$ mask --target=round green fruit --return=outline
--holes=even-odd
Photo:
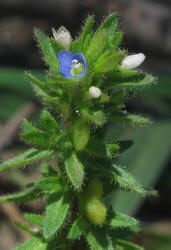
[[[95,225],[99,225],[103,224],[106,219],[107,212],[106,208],[102,202],[100,200],[96,199],[91,199],[87,201],[86,201],[84,205],[85,215],[88,220],[93,224]]]

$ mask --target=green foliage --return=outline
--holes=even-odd
[[[84,167],[82,163],[78,158],[75,152],[73,150],[73,152],[68,154],[66,157],[67,159],[65,161],[65,166],[67,174],[72,184],[76,190],[80,190],[82,186],[84,177]]]
[[[76,150],[83,150],[85,147],[89,139],[90,135],[90,128],[88,123],[81,119],[79,119],[75,121],[72,127],[72,138],[74,146]]]
[[[143,117],[139,115],[132,114],[120,112],[119,113],[117,112],[112,115],[110,119],[113,121],[117,122],[133,124],[134,125],[146,125],[150,123],[149,119]]]
[[[65,48],[53,38],[48,37],[41,31],[35,29],[35,34],[45,62],[49,67],[46,73],[46,77],[35,76],[30,73],[24,74],[32,83],[36,93],[43,103],[44,109],[40,118],[40,128],[34,126],[25,119],[22,124],[23,130],[22,137],[25,141],[34,145],[35,147],[10,160],[1,163],[0,170],[28,165],[41,160],[46,159],[53,155],[53,161],[56,166],[51,167],[47,161],[40,168],[43,177],[28,186],[26,190],[15,194],[0,196],[0,202],[24,202],[40,198],[46,198],[45,213],[41,215],[37,214],[25,214],[24,218],[30,223],[40,227],[40,231],[36,232],[30,227],[17,221],[19,227],[31,233],[32,237],[16,249],[41,249],[71,249],[80,239],[85,238],[90,248],[96,250],[129,249],[142,249],[133,243],[129,243],[123,235],[129,235],[137,231],[132,229],[138,226],[138,222],[133,218],[114,210],[107,201],[107,195],[116,189],[138,194],[143,196],[154,193],[145,190],[134,177],[123,168],[115,164],[115,158],[119,156],[134,143],[130,140],[119,140],[117,128],[115,133],[111,133],[110,129],[118,123],[137,125],[145,125],[149,123],[148,119],[135,114],[129,114],[124,109],[124,105],[130,95],[138,90],[143,89],[156,81],[154,77],[148,74],[140,73],[136,70],[121,70],[122,61],[126,57],[127,52],[119,48],[123,33],[117,30],[118,20],[115,12],[106,18],[94,33],[94,17],[89,15],[79,37],[71,43],[69,50],[74,53],[80,53],[84,55],[87,66],[87,71],[84,76],[73,75],[66,77],[59,67],[62,63],[60,57],[58,60],[58,53]],[[100,89],[101,96],[90,95],[90,86]],[[68,63],[67,58],[63,58],[67,71],[74,67]]]
[[[66,219],[67,214],[68,214],[70,198],[68,193],[63,194],[63,196],[59,195],[58,195],[55,193],[49,197],[48,203],[46,209],[44,221],[43,226],[43,234],[45,238],[45,239],[49,240],[53,238],[56,234],[60,228],[63,224]]]
[[[123,188],[129,191],[134,192],[141,195],[145,195],[146,193],[146,192],[142,186],[138,183],[134,177],[125,170],[122,168],[113,164],[111,166],[111,171],[110,169],[109,174],[113,179],[116,182]]]
[[[47,248],[47,244],[41,237],[37,236],[34,236],[30,238],[30,239],[20,246],[15,248],[14,250],[31,250],[29,249],[36,250],[46,250]]]
[[[34,224],[41,227],[43,226],[44,218],[44,216],[36,214],[25,214],[24,217],[26,220],[32,224]]]
[[[137,245],[130,242],[123,240],[117,239],[114,241],[115,247],[116,249],[121,250],[126,250],[124,249],[131,250],[143,250],[143,248]]]
[[[88,224],[88,223],[85,218],[81,215],[73,222],[73,223],[70,230],[68,235],[68,239],[72,240],[76,240],[77,239],[82,235],[84,234],[84,233],[87,229],[89,225]]]
[[[58,64],[59,66],[58,58],[57,60],[56,54],[51,42],[50,38],[48,38],[45,34],[38,30],[35,30],[35,36],[37,40],[39,45],[40,45],[40,50],[41,48],[44,58],[45,62],[49,65],[55,69],[58,69]]]
[[[58,124],[54,118],[48,111],[44,110],[42,114],[42,116],[41,120],[42,126],[47,133],[50,134],[54,134],[59,132],[59,129]]]
[[[112,243],[106,232],[106,231],[98,229],[96,229],[92,228],[91,231],[90,231],[86,234],[86,238],[90,246],[93,250],[114,250],[114,246],[113,248]]]
[[[109,226],[113,229],[121,228],[125,228],[133,226],[138,225],[138,223],[134,218],[118,212],[110,212],[109,216],[108,217],[107,222],[108,226]]]
[[[13,194],[8,195],[0,196],[0,201],[1,203],[6,202],[26,202],[32,200],[37,199],[43,196],[44,194],[41,192],[42,191],[35,188],[29,188],[29,189],[23,192],[21,192]]]
[[[20,155],[10,160],[5,161],[4,163],[0,164],[0,171],[5,170],[9,168],[18,167],[30,164],[35,162],[46,158],[52,155],[53,151],[45,150],[35,149],[31,149],[26,151]]]

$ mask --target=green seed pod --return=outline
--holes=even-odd
[[[84,205],[85,215],[90,222],[95,225],[99,225],[103,224],[106,218],[107,212],[106,208],[103,203],[99,200],[94,198],[94,199],[87,200]]]
[[[93,179],[95,180],[92,180],[89,184],[87,189],[85,193],[86,195],[86,199],[90,199],[95,198],[98,200],[101,200],[103,196],[103,186],[102,182],[98,179]]]

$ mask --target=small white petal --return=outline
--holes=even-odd
[[[53,28],[52,27],[52,32],[54,37],[57,42],[61,44],[64,48],[68,49],[72,41],[72,38],[70,32],[63,26],[61,26],[57,31]]]
[[[91,86],[89,89],[89,97],[91,98],[95,98],[95,99],[100,97],[102,92],[101,91],[100,89],[94,86]]]
[[[121,65],[120,69],[125,70],[129,70],[137,68],[140,64],[142,64],[145,59],[145,55],[143,53],[139,53],[137,54],[131,55],[124,58]]]

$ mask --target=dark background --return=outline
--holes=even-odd
[[[122,137],[127,138],[134,138],[135,144],[120,160],[147,188],[154,187],[159,191],[159,197],[144,200],[120,193],[116,193],[111,196],[113,206],[129,214],[133,214],[143,222],[143,231],[133,240],[140,244],[145,245],[146,249],[163,250],[171,249],[171,199],[170,195],[171,187],[170,151],[171,141],[171,27],[171,0],[165,0],[70,0],[43,0],[39,1],[27,0],[0,0],[0,154],[0,161],[12,156],[25,147],[19,136],[21,120],[23,116],[36,122],[39,115],[40,105],[23,73],[24,70],[32,69],[36,74],[41,76],[40,69],[46,69],[42,61],[33,36],[33,28],[39,28],[52,37],[51,27],[59,28],[63,24],[71,33],[73,38],[78,35],[84,19],[90,14],[94,14],[96,18],[96,27],[109,12],[117,11],[119,15],[119,29],[124,32],[124,39],[121,45],[131,53],[145,53],[146,59],[140,70],[152,73],[159,78],[159,84],[145,90],[127,103],[127,109],[136,113],[141,113],[152,119],[154,123],[148,127],[137,128],[133,127],[123,128]],[[29,211],[33,212],[38,210],[43,211],[43,203],[35,201],[26,205],[2,204],[0,208],[0,250],[6,250],[11,249],[19,242],[29,237],[27,234],[17,229],[13,221],[22,220],[21,212]],[[22,190],[26,184],[39,178],[39,170],[34,166],[25,169],[9,171],[0,175],[0,188],[2,194]]]

